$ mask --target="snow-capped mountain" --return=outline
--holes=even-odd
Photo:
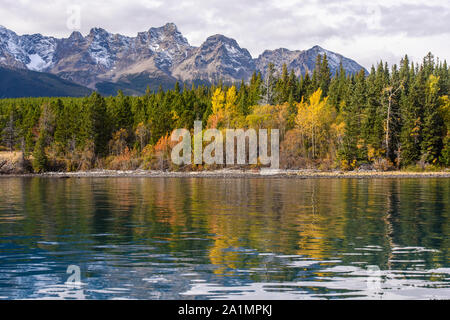
[[[260,71],[264,75],[266,74],[268,67],[268,63],[273,63],[276,70],[280,71],[285,63],[289,70],[290,69],[294,69],[294,70],[298,76],[300,73],[304,74],[306,70],[302,70],[301,66],[296,66],[292,63],[301,55],[303,51],[299,50],[295,51],[291,51],[285,48],[280,48],[275,50],[267,50],[262,53],[255,61],[256,69]]]
[[[51,37],[44,37],[38,34],[34,35],[29,35],[19,36],[14,32],[5,28],[0,25],[0,64],[3,65],[25,69],[40,71],[51,65],[56,44],[55,39]]]
[[[248,51],[240,47],[236,40],[220,35],[211,36],[199,47],[192,47],[172,22],[158,28],[151,28],[145,32],[139,32],[135,38],[112,33],[100,28],[93,28],[87,36],[75,31],[67,38],[59,39],[38,34],[20,36],[12,31],[0,26],[0,65],[15,68],[51,73],[79,84],[93,88],[100,83],[116,83],[132,78],[149,79],[154,82],[162,78],[165,82],[180,80],[189,82],[198,80],[207,82],[248,80],[254,71],[265,73],[268,63],[272,61],[279,70],[284,63],[298,75],[313,71],[317,54],[327,54],[331,71],[335,73],[341,62],[348,73],[354,73],[364,68],[354,61],[316,46],[308,50],[291,51],[287,49],[279,49],[265,52],[254,60]]]
[[[213,35],[206,40],[200,47],[193,50],[190,55],[174,68],[173,74],[175,78],[185,81],[201,80],[211,82],[216,82],[220,80],[227,81],[235,81],[241,79],[248,79],[252,74],[255,69],[255,64],[248,50],[241,48],[235,40],[226,37],[222,35]]]
[[[344,70],[349,74],[353,74],[358,72],[362,69],[366,70],[356,62],[341,55],[324,49],[319,46],[315,46],[310,49],[302,51],[300,50],[293,51],[283,48],[275,50],[265,50],[256,60],[256,68],[261,71],[263,75],[267,72],[267,67],[269,63],[273,63],[276,70],[280,70],[285,63],[288,69],[289,70],[293,70],[298,77],[301,74],[310,73],[314,71],[317,56],[321,54],[322,58],[325,54],[327,57],[328,63],[330,70],[333,75],[339,71],[340,65],[342,63]]]

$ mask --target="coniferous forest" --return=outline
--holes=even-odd
[[[450,167],[450,75],[447,63],[440,61],[429,53],[420,64],[411,62],[406,55],[398,65],[389,66],[382,62],[372,67],[368,74],[363,70],[357,74],[347,75],[342,66],[337,74],[331,74],[326,56],[318,56],[313,73],[298,77],[285,66],[279,74],[271,64],[266,76],[254,72],[250,81],[233,84],[218,83],[213,86],[176,84],[172,90],[152,92],[148,90],[144,96],[125,96],[120,90],[115,97],[103,97],[96,93],[84,98],[25,98],[0,100],[0,151],[19,152],[34,172],[87,170],[95,168],[119,169],[200,170],[212,167],[194,165],[182,168],[174,166],[170,160],[170,151],[174,144],[170,138],[171,131],[178,128],[193,129],[194,121],[201,120],[204,128],[246,128],[265,129],[276,128],[280,130],[280,167],[293,169],[312,168],[323,170],[353,170],[359,168],[370,168],[378,170],[432,170]]]

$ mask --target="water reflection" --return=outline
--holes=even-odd
[[[449,254],[450,179],[382,179],[376,180],[340,179],[299,180],[293,179],[149,179],[145,178],[89,179],[1,178],[0,183],[0,298],[129,299],[219,299],[390,298],[448,298],[450,285]],[[66,270],[69,265],[80,265],[83,285],[77,289],[64,285],[67,278]],[[369,266],[376,266],[381,270],[375,276],[369,272]]]

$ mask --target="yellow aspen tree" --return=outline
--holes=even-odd
[[[328,97],[322,99],[322,91],[320,88],[312,94],[308,102],[302,100],[298,105],[298,114],[296,118],[296,124],[301,133],[309,139],[311,143],[312,153],[313,160],[316,156],[318,148],[321,147],[321,143],[326,145],[329,133],[329,127],[332,120],[330,109],[327,103]]]
[[[232,122],[237,118],[238,114],[237,105],[236,106],[237,96],[237,91],[235,86],[233,84],[228,90],[226,94],[226,100],[224,110],[225,108],[225,120],[228,128],[229,128]]]
[[[208,127],[213,128],[219,128],[221,125],[223,121],[225,109],[225,94],[222,90],[221,88],[217,88],[214,93],[212,97],[212,113],[209,117],[208,120]]]

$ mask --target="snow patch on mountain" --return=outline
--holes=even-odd
[[[225,44],[225,47],[228,52],[229,56],[232,57],[236,57],[240,56],[240,54],[239,50],[234,47],[235,46],[230,46],[229,44]]]
[[[38,54],[31,54],[33,55],[29,55],[30,62],[27,64],[26,65],[29,70],[38,71],[44,69],[47,64],[46,63]]]
[[[112,59],[110,54],[108,51],[108,49],[102,46],[97,43],[92,43],[89,49],[89,53],[91,58],[95,61],[96,64],[98,64],[102,65],[106,67],[110,67],[112,63]]]

